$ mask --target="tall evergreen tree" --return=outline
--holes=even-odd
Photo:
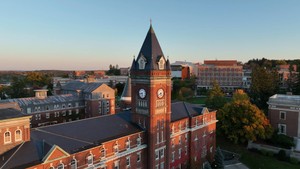
[[[220,148],[221,147],[218,147],[215,154],[215,162],[214,160],[215,168],[218,169],[224,169],[224,157],[222,152]]]

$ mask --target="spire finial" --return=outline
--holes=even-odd
[[[150,17],[150,26],[152,26],[152,19]]]

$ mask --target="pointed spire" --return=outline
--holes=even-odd
[[[146,61],[145,69],[148,70],[157,70],[158,68],[158,59],[162,56],[164,56],[159,43],[152,26],[152,21],[150,21],[150,27],[147,34],[140,51],[137,57],[136,61],[138,61],[142,55],[145,57]],[[138,64],[137,62],[136,64]]]

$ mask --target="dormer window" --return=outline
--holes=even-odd
[[[137,139],[137,145],[141,145],[141,141],[142,139],[139,134],[139,137]]]
[[[159,69],[159,70],[163,70],[165,66],[165,62],[164,57],[161,57],[158,63]]]
[[[100,154],[101,158],[105,158],[106,156],[106,150],[104,146],[103,144],[103,146],[100,150]]]
[[[118,153],[119,151],[119,146],[117,141],[113,147],[115,153]]]
[[[125,144],[126,144],[126,148],[127,150],[130,149],[130,140],[128,136],[128,139]]]
[[[142,55],[141,56],[139,60],[138,59],[139,69],[145,69],[145,66],[147,62],[145,57]]]

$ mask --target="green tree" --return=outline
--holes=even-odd
[[[254,104],[258,106],[260,109],[267,110],[268,107],[267,102],[270,96],[274,95],[274,94],[278,93],[279,85],[279,78],[277,72],[273,70],[269,70],[263,67],[258,66],[252,69],[252,83],[250,89],[250,96]]]
[[[230,102],[225,105],[217,114],[219,121],[218,125],[221,131],[227,138],[235,143],[239,142],[243,143],[249,140],[254,141],[258,139],[256,138],[266,139],[271,137],[273,132],[272,128],[268,120],[263,112],[257,107],[250,102],[249,99],[245,99],[245,94],[235,93],[234,99]],[[243,99],[237,99],[241,97]]]
[[[297,67],[297,74],[295,80],[295,82],[293,86],[293,94],[295,94],[300,95],[300,63]]]
[[[189,98],[193,97],[194,93],[192,89],[191,88],[183,87],[179,90],[178,96],[178,100],[184,101],[188,99]]]
[[[11,88],[9,95],[12,97],[10,98],[15,98],[28,97],[28,93],[25,90],[26,84],[24,79],[20,77],[21,78],[17,77],[13,77],[12,79],[12,83]]]
[[[213,82],[213,85],[211,90],[209,90],[209,93],[205,103],[208,108],[216,109],[217,110],[221,108],[225,105],[226,101],[226,99],[223,92],[222,91],[218,83],[217,82]]]

